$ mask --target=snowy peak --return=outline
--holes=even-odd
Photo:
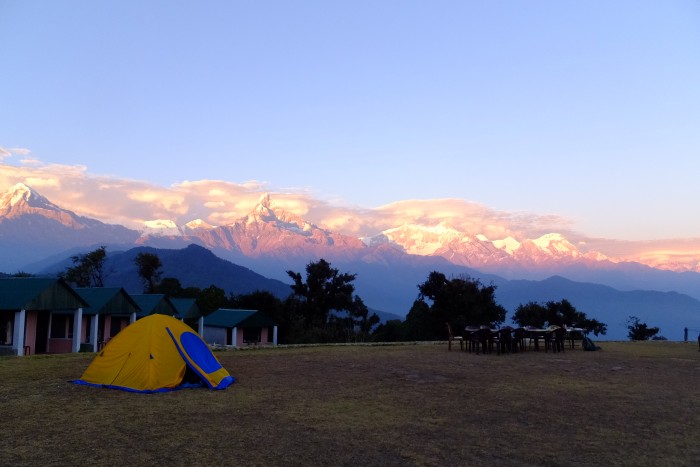
[[[49,201],[49,200],[33,190],[24,183],[18,183],[0,197],[0,215],[4,214],[6,215],[12,212],[18,213],[22,211],[26,211],[32,209],[40,209],[58,211],[65,211],[60,208]]]
[[[512,237],[509,236],[501,240],[497,240],[493,241],[494,246],[495,246],[499,249],[504,251],[510,255],[511,255],[520,247],[521,243]]]
[[[276,205],[269,194],[265,194],[260,199],[256,206],[242,221],[245,225],[270,224],[282,230],[287,230],[304,235],[310,235],[311,231],[318,228],[304,220],[299,216],[284,209],[283,207]]]
[[[214,228],[215,227],[201,219],[196,219],[194,220],[189,222],[185,224],[184,228],[188,230],[198,230],[196,229],[210,230]]]
[[[531,241],[536,245],[538,249],[553,256],[567,256],[578,257],[580,254],[577,248],[562,236],[556,233],[550,233]]]
[[[426,256],[432,255],[446,244],[455,241],[470,241],[464,235],[446,223],[441,223],[434,226],[428,226],[413,224],[405,224],[397,228],[389,229],[382,232],[376,236],[363,239],[366,244],[371,246],[386,243],[398,247],[407,253],[412,254]]]
[[[500,262],[507,254],[498,249],[485,235],[471,235],[456,229],[448,223],[443,222],[432,226],[413,224],[406,224],[398,228],[386,230],[375,236],[363,239],[366,244],[371,246],[387,244],[408,254],[424,256],[440,256],[455,264],[470,266],[479,266],[493,261]]]
[[[142,231],[142,236],[182,236],[182,230],[171,220],[166,220],[159,219],[155,220],[144,221],[144,228]]]
[[[603,256],[589,253],[583,256],[576,247],[560,234],[550,233],[535,239],[526,239],[519,241],[512,237],[492,241],[483,234],[469,234],[458,230],[446,223],[441,223],[433,226],[406,224],[400,227],[386,230],[375,236],[362,239],[365,244],[371,246],[387,244],[408,254],[426,256],[440,256],[455,264],[476,267],[498,264],[514,263],[543,264],[547,262],[584,258],[588,260],[599,261],[605,259]]]
[[[23,183],[18,183],[0,197],[0,219],[4,218],[9,219],[16,219],[28,216],[36,215],[56,221],[67,227],[74,229],[80,229],[97,224],[100,222],[87,218],[81,217],[69,210],[63,209],[52,203],[46,198]]]

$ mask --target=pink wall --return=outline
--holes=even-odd
[[[104,341],[108,341],[111,336],[110,337],[111,323],[111,319],[112,319],[111,315],[104,315],[104,320],[103,337]]]
[[[49,340],[48,353],[68,353],[72,352],[72,339],[68,338],[61,339],[57,338],[50,338]]]
[[[238,328],[237,333],[237,339],[236,346],[241,347],[245,345],[252,345],[244,342],[243,336],[244,332],[242,328]],[[268,328],[264,326],[261,330],[261,338],[259,344],[263,345],[268,343],[267,339],[268,337]]]
[[[29,354],[32,355],[35,353],[36,345],[36,331],[38,319],[38,311],[27,311],[25,317],[26,317],[25,334],[24,346],[30,346]]]
[[[89,316],[82,316],[81,336],[80,341],[82,343],[88,343],[87,337],[88,329],[89,325],[90,327],[91,317]]]

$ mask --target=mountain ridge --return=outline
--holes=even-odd
[[[700,299],[700,274],[663,271],[635,263],[616,263],[604,257],[592,258],[582,253],[562,235],[553,233],[521,241],[511,238],[493,242],[483,235],[460,232],[446,223],[433,226],[406,225],[363,239],[346,235],[315,225],[277,205],[269,195],[261,197],[260,202],[245,216],[227,225],[217,226],[196,222],[181,227],[167,220],[149,223],[150,231],[138,231],[94,221],[80,223],[86,227],[77,229],[61,223],[61,216],[79,220],[84,219],[57,206],[24,185],[0,197],[0,262],[0,270],[7,267],[8,259],[16,259],[20,267],[39,263],[53,255],[99,245],[113,245],[119,248],[145,247],[171,249],[182,249],[193,243],[214,252],[217,256],[279,281],[287,280],[286,270],[302,271],[309,262],[324,258],[341,270],[358,274],[357,289],[369,307],[404,316],[417,296],[417,287],[434,269],[453,276],[466,275],[486,281],[542,279],[559,274],[573,280],[582,280],[629,290],[647,288],[661,292],[675,291]],[[37,211],[40,208],[57,214]],[[411,254],[419,251],[427,254]]]

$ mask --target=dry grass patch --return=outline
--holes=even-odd
[[[445,345],[369,347],[329,347],[266,349],[247,352],[217,352],[217,356],[238,380],[225,392],[200,389],[145,395],[68,384],[80,376],[94,354],[0,358],[0,396],[4,425],[0,456],[1,465],[125,464],[134,465],[172,464],[191,465],[235,463],[249,465],[441,465],[445,464],[552,465],[693,465],[700,457],[697,428],[700,423],[700,352],[690,344],[652,342],[644,343],[603,343],[604,350],[597,352],[569,351],[559,354],[536,352],[501,356],[448,352]]]

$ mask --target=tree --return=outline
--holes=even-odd
[[[306,281],[303,280],[301,274],[291,271],[286,271],[294,282],[292,289],[294,296],[300,300],[300,310],[308,327],[325,327],[328,323],[329,314],[333,311],[348,311],[352,309],[354,287],[352,283],[357,275],[345,273],[341,274],[338,269],[332,268],[326,260],[320,259],[319,261],[309,263],[306,267]]]
[[[35,277],[35,275],[34,274],[23,271],[18,271],[13,274],[11,274],[11,277],[22,278]]]
[[[102,246],[86,254],[75,255],[70,258],[75,266],[67,268],[62,277],[68,282],[78,287],[104,287],[104,264],[106,257],[106,247]]]
[[[444,335],[443,329],[445,329],[445,323],[436,318],[432,312],[430,307],[423,299],[416,299],[406,317],[404,324],[404,328],[403,337],[407,340],[411,341],[416,340],[431,340],[439,338],[441,331]]]
[[[657,327],[650,327],[645,323],[640,321],[639,317],[633,316],[629,316],[626,322],[628,330],[628,336],[630,340],[647,340],[652,339],[661,330]]]
[[[164,277],[154,288],[152,293],[164,294],[169,297],[176,298],[194,298],[198,295],[199,291],[198,290],[194,297],[185,297],[185,291],[180,283],[179,279],[171,277]]]
[[[162,265],[161,261],[158,255],[151,253],[142,252],[137,255],[134,261],[138,268],[138,273],[144,284],[144,293],[153,293],[162,273],[161,269]]]
[[[405,329],[404,322],[398,319],[387,321],[376,328],[372,334],[372,340],[375,342],[399,342],[405,340]]]
[[[548,312],[547,307],[535,302],[529,302],[524,305],[522,304],[517,307],[512,319],[513,322],[521,327],[530,326],[537,328],[543,328],[547,325],[548,319]]]
[[[202,290],[197,298],[197,302],[204,315],[207,315],[220,308],[226,308],[229,303],[224,290],[214,285],[212,285]]]
[[[299,273],[287,270],[287,274],[293,279],[292,294],[285,302],[285,311],[290,328],[290,342],[334,342],[366,339],[374,326],[380,321],[376,314],[370,314],[368,309],[360,298],[354,294],[354,286],[355,274],[341,273],[323,258],[318,261],[309,263],[306,267],[306,279]]]
[[[535,302],[529,302],[524,305],[519,305],[514,314],[512,321],[520,326],[533,326],[538,328],[542,328],[553,325],[560,326],[570,326],[583,329],[586,333],[592,332],[597,336],[601,334],[605,334],[607,330],[607,325],[594,319],[589,319],[586,314],[577,310],[568,300],[564,299],[558,302],[552,301],[547,302],[543,305]]]
[[[445,275],[439,272],[432,271],[424,283],[418,285],[420,302],[428,299],[431,303],[429,307],[428,321],[421,338],[430,339],[440,339],[445,337],[445,322],[450,323],[454,329],[463,329],[467,324],[495,326],[505,321],[506,310],[495,301],[495,285],[485,286],[477,279],[464,275],[448,279]],[[417,329],[410,325],[409,328]]]

